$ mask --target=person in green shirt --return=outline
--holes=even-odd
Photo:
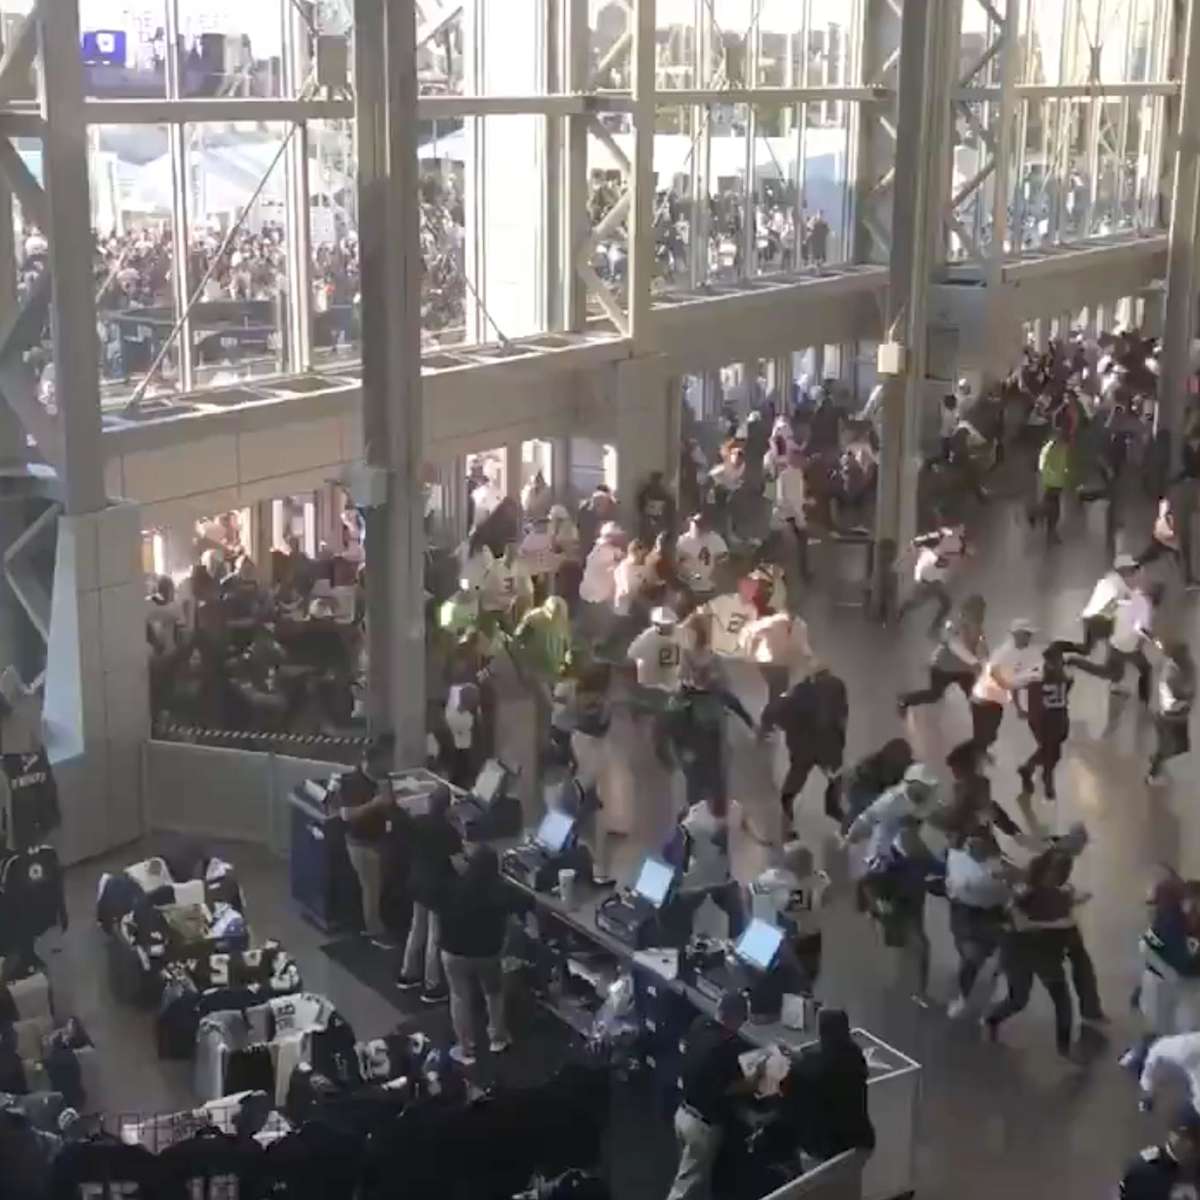
[[[563,677],[571,667],[573,660],[572,636],[569,615],[565,599],[551,595],[541,606],[531,609],[519,623],[511,639],[522,666],[527,666],[535,675],[551,684]]]
[[[1034,517],[1035,523],[1038,516],[1045,522],[1047,545],[1059,543],[1058,526],[1061,513],[1061,494],[1069,483],[1071,448],[1064,429],[1056,427],[1040,452],[1038,462],[1039,480],[1042,492],[1040,510]]]

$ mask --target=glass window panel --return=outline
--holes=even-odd
[[[195,387],[211,387],[288,370],[288,307],[291,302],[288,269],[289,224],[283,147],[291,127],[279,124],[190,125],[186,129],[188,240],[188,296],[196,299],[189,317]]]
[[[93,229],[96,245],[96,298],[99,338],[99,366],[102,404],[123,402],[141,384],[146,397],[179,389],[182,347],[171,336],[179,315],[175,294],[176,264],[173,223],[173,171],[165,126],[99,126],[91,129],[88,161]]]
[[[459,121],[458,130],[429,138],[420,148],[420,237],[423,266],[421,282],[422,342],[426,346],[459,344],[464,340],[466,331],[465,210],[464,206],[465,152],[466,136]]]
[[[803,133],[802,188],[801,198],[805,225],[802,240],[802,261],[807,265],[848,262],[853,248],[848,221],[849,182],[852,174],[849,168],[849,104],[843,101],[807,103],[807,118]]]
[[[472,124],[484,143],[474,159],[482,165],[481,178],[468,177],[467,209],[472,227],[478,230],[478,245],[468,259],[468,276],[481,300],[477,340],[487,342],[545,331],[546,307],[544,118],[524,114],[474,118]]]
[[[166,60],[168,49],[164,0],[78,0],[85,93],[90,96],[110,98],[162,98],[166,91]]]
[[[656,128],[654,162],[656,181],[655,234],[656,252],[655,287],[666,289],[688,287],[692,281],[692,232],[697,220],[693,200],[694,167],[698,150],[693,134],[696,120],[696,108],[686,107],[658,109]]]
[[[549,28],[543,0],[478,0],[473,4],[453,4],[446,0],[421,0],[418,5],[417,48],[418,85],[422,94],[509,95],[543,94],[546,88],[547,33]]]
[[[315,121],[308,123],[308,211],[311,264],[309,284],[311,291],[311,347],[314,366],[320,369],[359,355],[361,343],[360,273],[358,247],[358,191],[353,121]]]
[[[446,4],[441,0],[417,0],[417,43],[416,50],[419,93],[423,95],[458,95],[464,92],[464,61],[463,6]]]
[[[633,133],[616,128],[610,132],[619,153],[591,132],[588,138],[588,216],[593,230],[607,222],[607,226],[594,241],[590,265],[623,311],[627,306],[629,213],[618,217],[614,212],[618,205],[625,205],[628,186],[622,159],[631,161],[633,154]],[[664,179],[664,168],[660,164],[658,143],[667,139],[683,141],[682,135],[660,135],[656,137],[655,168],[660,180]],[[599,299],[589,291],[588,310],[590,316],[604,316],[605,310]],[[668,169],[665,176],[675,179],[675,171]]]
[[[748,105],[711,105],[711,137],[708,161],[709,206],[707,260],[707,279],[718,282],[740,279],[746,271],[744,233],[746,220],[747,164],[753,169],[752,147],[748,135]]]
[[[181,93],[186,96],[229,97],[271,97],[282,95],[281,78],[283,43],[283,5],[291,0],[253,0],[252,4],[231,0],[178,0],[181,47]]]
[[[794,270],[797,259],[797,227],[800,186],[799,151],[800,147],[799,108],[794,106],[770,110],[759,110],[755,154],[755,235],[752,271],[759,274]]]
[[[589,0],[589,32],[588,75],[598,89],[627,90],[630,86],[630,51],[632,32],[630,12],[620,0]],[[660,19],[657,52],[659,89],[691,85],[679,83],[678,67],[683,67],[690,72],[694,54],[689,41],[684,49],[664,38]],[[685,40],[691,34],[687,26],[676,28]]]

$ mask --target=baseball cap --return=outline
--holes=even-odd
[[[908,767],[904,775],[904,781],[917,783],[930,788],[938,787],[939,781],[938,777],[926,764],[918,762]]]
[[[678,619],[674,611],[665,606],[657,606],[651,611],[650,620],[653,625],[677,625]]]
[[[1010,628],[1011,633],[1023,632],[1032,634],[1036,632],[1036,626],[1029,620],[1025,618],[1019,618],[1012,621]]]
[[[1119,571],[1136,569],[1137,565],[1136,559],[1130,554],[1123,553],[1116,556],[1113,563],[1114,569]]]

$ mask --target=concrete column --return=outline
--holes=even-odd
[[[58,522],[54,580],[51,598],[44,705],[45,741],[57,777],[63,816],[60,851],[65,862],[78,861],[134,839],[143,832],[139,762],[149,723],[139,509],[130,505],[106,506],[100,409],[86,130],[84,115],[77,0],[41,5],[38,27],[44,147],[43,170],[48,216],[56,393],[62,442],[61,496],[65,512]]]
[[[1158,392],[1157,427],[1178,434],[1186,402],[1191,347],[1195,334],[1197,289],[1196,248],[1200,207],[1200,0],[1189,3],[1182,62],[1182,87],[1176,145],[1174,180],[1172,197],[1160,379]]]
[[[143,832],[141,801],[141,751],[149,731],[144,589],[140,561],[140,509],[124,503],[93,513],[63,516],[59,518],[45,684],[44,720],[46,744],[58,783],[63,819],[60,853],[65,862],[78,862],[135,839]]]
[[[677,378],[664,374],[662,360],[656,357],[624,360],[617,365],[617,494],[624,520],[631,523],[636,515],[634,505],[637,491],[653,470],[661,470],[670,488],[675,489],[680,443],[681,398]]]
[[[396,734],[398,762],[408,764],[423,762],[425,750],[424,528],[419,282],[421,265],[416,195],[416,101],[415,10],[413,0],[355,0],[355,64],[363,314],[363,425],[365,460],[376,486],[366,510],[370,728]]]
[[[523,469],[523,442],[517,441],[506,444],[505,449],[505,485],[506,495],[519,502],[523,481],[522,477]]]
[[[551,443],[551,484],[553,493],[558,501],[569,505],[571,501],[571,455],[572,439],[568,437],[555,437]]]
[[[935,231],[941,228],[931,215],[942,203],[941,168],[944,127],[949,117],[949,98],[944,92],[952,66],[938,36],[947,0],[932,0],[905,11],[901,32],[897,127],[897,143],[904,147],[911,168],[897,173],[894,189],[893,235],[890,253],[891,284],[888,299],[888,337],[904,346],[905,360],[901,374],[881,377],[885,385],[883,428],[876,524],[875,603],[886,616],[894,591],[894,563],[897,551],[916,531],[916,483],[919,460],[921,411],[924,397],[929,277],[938,252]]]

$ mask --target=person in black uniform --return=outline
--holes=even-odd
[[[1144,1148],[1126,1169],[1118,1188],[1118,1200],[1195,1200],[1200,1194],[1200,1116],[1190,1104],[1182,1108],[1174,1120],[1164,1142]]]
[[[732,1107],[737,1096],[750,1096],[757,1086],[758,1075],[746,1076],[740,1066],[738,1032],[749,1016],[747,1000],[740,992],[728,992],[719,1000],[715,1022],[700,1016],[686,1035],[681,1073],[683,1095],[673,1121],[681,1153],[676,1175],[667,1200],[708,1200],[712,1192],[712,1171],[726,1129],[733,1116]]]
[[[344,822],[347,854],[360,886],[364,930],[369,939],[385,946],[387,934],[381,914],[381,901],[384,881],[382,851],[386,839],[389,813],[394,809],[394,801],[389,788],[385,786],[388,771],[394,766],[395,741],[392,734],[383,734],[371,742],[359,767],[338,777],[337,811]]]
[[[1055,640],[1044,651],[1042,676],[1031,683],[1026,690],[1026,718],[1037,745],[1035,751],[1018,769],[1023,792],[1032,793],[1034,772],[1039,766],[1042,771],[1046,800],[1056,799],[1054,772],[1062,756],[1062,747],[1070,731],[1069,696],[1074,681],[1065,668],[1063,656],[1067,643]]]

